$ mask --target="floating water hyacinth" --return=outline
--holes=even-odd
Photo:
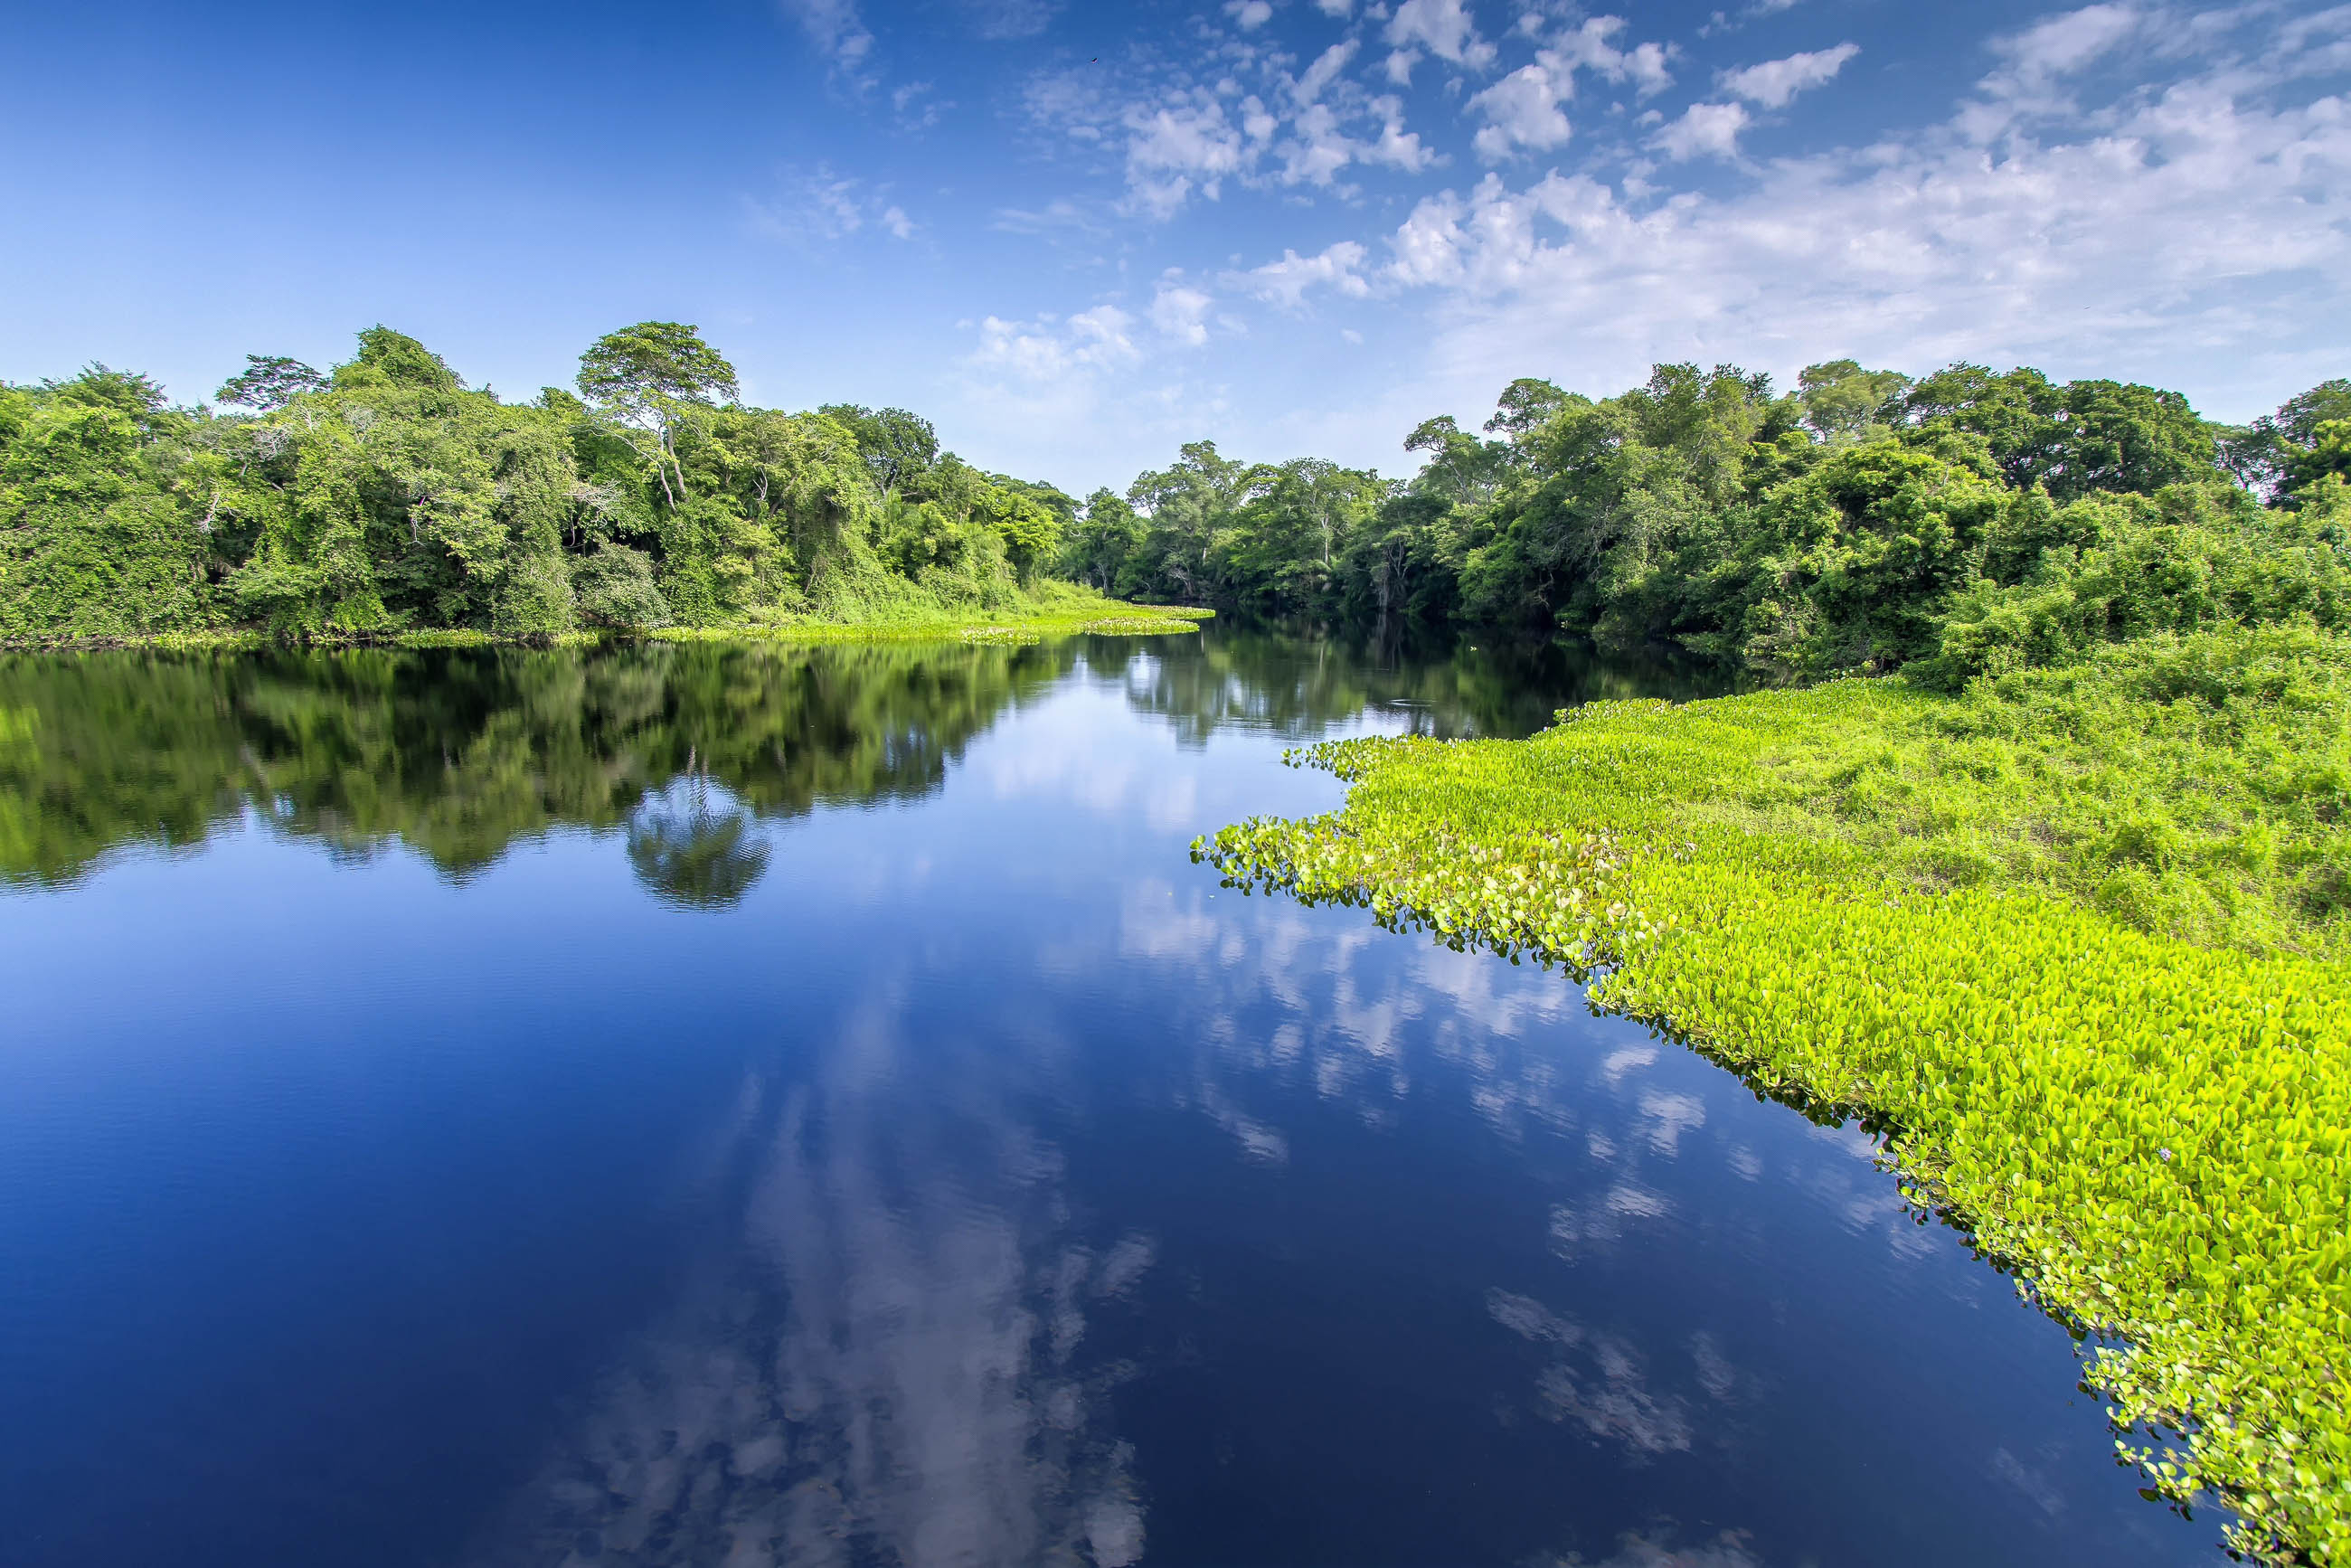
[[[1687,705],[1595,703],[1526,742],[1353,739],[1294,756],[1351,781],[1343,810],[1305,821],[1248,821],[1194,845],[1231,883],[1367,906],[1384,925],[1568,967],[1600,1007],[1655,1023],[1815,1113],[1859,1114],[1886,1131],[1907,1197],[1955,1218],[1984,1252],[2016,1269],[2034,1300],[2094,1342],[2088,1380],[2111,1398],[2120,1449],[2164,1500],[2224,1500],[2239,1515],[2231,1544],[2262,1562],[2351,1563],[2351,1008],[2327,870],[2349,859],[2332,804],[2347,730],[2344,646],[2292,645],[2294,702],[2241,700],[2226,673],[2277,653],[2268,634],[2227,633],[2145,646],[2102,667],[1978,687],[1956,700],[1876,680]],[[2204,687],[2160,678],[2183,668],[2220,673]]]

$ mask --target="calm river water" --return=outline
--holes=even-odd
[[[1613,1564],[1619,1568],[2217,1563],[2218,1520],[2183,1520],[2138,1498],[2064,1335],[1942,1226],[1915,1224],[1858,1131],[1818,1127],[1643,1028],[1592,1016],[1560,976],[1380,931],[1363,912],[1239,896],[1186,856],[1192,837],[1247,815],[1332,808],[1339,784],[1280,764],[1284,746],[1353,732],[1523,733],[1587,695],[1697,695],[1698,676],[1470,650],[1412,658],[1210,627],[1201,639],[1091,639],[1029,648],[684,649],[0,660],[0,1561],[11,1564]]]

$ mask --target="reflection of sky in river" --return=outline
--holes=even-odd
[[[398,853],[343,865],[256,830],[179,858],[129,857],[70,892],[0,901],[22,1042],[0,1067],[0,1240],[16,1263],[0,1291],[8,1508],[26,1563],[1577,1563],[1622,1568],[2214,1562],[2210,1521],[2185,1523],[2136,1498],[2061,1333],[1940,1228],[1916,1224],[1859,1134],[1813,1126],[1677,1047],[1587,1010],[1557,976],[1380,931],[1358,912],[1238,896],[1186,859],[1190,836],[1249,813],[1327,810],[1339,787],[1278,764],[1281,737],[1242,721],[1192,733],[1149,713],[1164,676],[1145,664],[1076,673],[980,733],[930,798],[748,824],[722,787],[673,784],[624,835],[559,831],[455,886]]]

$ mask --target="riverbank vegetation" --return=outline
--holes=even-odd
[[[2321,764],[2339,766],[2346,717],[2345,660],[2293,719],[2246,711],[2304,649],[2263,636],[2164,637],[2085,668],[1952,699],[1875,679],[1689,704],[1596,704],[1527,742],[1343,741],[1311,754],[1353,782],[1344,810],[1312,821],[1242,823],[1200,847],[1234,882],[1368,906],[1384,924],[1431,927],[1441,940],[1560,959],[1595,984],[1594,1005],[1653,1022],[1821,1113],[1863,1115],[1882,1131],[1913,1195],[1956,1216],[1987,1252],[2017,1268],[2041,1301],[2100,1342],[2091,1370],[2152,1490],[2184,1503],[2218,1491],[2241,1516],[2238,1544],[2265,1562],[2351,1561],[2351,1422],[2346,1422],[2346,1343],[2351,1343],[2351,1001],[2333,920],[2312,902],[2313,879],[2341,843],[2304,801],[2268,796],[2258,777],[2230,782],[2241,757],[2302,724],[2325,733]]]
[[[1068,532],[1068,572],[1111,593],[1336,622],[1396,619],[1501,634],[1568,632],[1621,644],[1678,643],[1782,682],[1922,664],[1947,690],[1980,673],[2064,664],[2095,644],[2157,630],[2238,623],[2294,623],[2344,630],[2351,607],[2344,547],[2351,527],[2351,380],[2323,382],[2245,428],[2204,422],[2179,394],[2106,381],[2054,383],[2036,371],[1956,365],[1917,380],[1844,361],[1810,367],[1788,394],[1734,367],[1658,366],[1645,385],[1598,402],[1533,379],[1512,382],[1480,434],[1432,417],[1407,440],[1423,466],[1403,483],[1315,459],[1243,465],[1198,442],[1117,496],[1097,491]]]
[[[1914,384],[1845,366],[1816,367],[1792,402],[1735,373],[1667,370],[1611,408],[1514,386],[1495,444],[1439,430],[1413,496],[1366,514],[1353,550],[1402,536],[1388,589],[1620,636],[1667,638],[1734,659],[1771,688],[1708,702],[1589,704],[1525,742],[1356,739],[1304,754],[1352,781],[1343,810],[1309,821],[1249,821],[1195,847],[1235,883],[1366,906],[1383,922],[1568,966],[1604,1008],[1652,1022],[1821,1114],[1865,1117],[1917,1200],[1950,1215],[2095,1346],[2090,1372],[2153,1496],[2227,1503],[2235,1547],[2263,1562],[2351,1563],[2351,653],[2343,458],[2351,448],[2351,383],[2327,382],[2247,430],[2215,430],[2167,393],[1958,369]]]
[[[256,357],[216,394],[220,406],[174,407],[151,379],[96,365],[67,382],[0,387],[0,642],[20,646],[172,639],[196,643],[244,632],[278,641],[429,641],[444,634],[546,642],[586,634],[738,627],[770,636],[822,636],[849,625],[896,635],[1011,626],[1039,632],[1121,619],[1126,630],[1187,630],[1053,576],[1076,502],[1051,486],[983,473],[942,449],[931,425],[906,411],[840,405],[793,414],[743,405],[733,369],[689,327],[650,321],[605,336],[582,356],[577,392],[552,387],[522,402],[474,388],[416,340],[380,326],[360,333],[355,358],[324,373],[287,359]]]

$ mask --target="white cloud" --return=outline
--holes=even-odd
[[[1391,467],[1397,436],[1430,411],[1479,411],[1510,376],[1545,372],[1595,394],[1637,382],[1655,361],[1740,361],[1787,378],[1803,363],[1844,354],[1917,371],[1959,358],[2177,385],[2215,417],[2242,419],[2341,368],[2351,345],[2351,104],[2321,72],[2346,68],[2351,6],[2291,19],[2251,7],[2189,14],[2144,4],[2078,9],[1991,42],[1991,70],[1936,123],[1912,131],[1860,128],[1855,141],[1690,175],[1694,162],[1745,144],[1737,123],[1665,119],[1630,102],[1634,91],[1686,68],[1607,17],[1523,29],[1539,63],[1556,55],[1588,105],[1604,78],[1624,83],[1614,132],[1638,140],[1662,131],[1685,161],[1654,151],[1618,179],[1467,176],[1449,190],[1416,189],[1395,217],[1317,233],[1303,256],[1274,248],[1174,284],[1217,298],[1190,318],[1144,287],[1119,302],[1139,318],[1125,338],[1143,356],[1115,371],[1081,366],[1059,383],[975,375],[956,416],[998,434],[1007,469],[1100,476],[1151,459],[1150,446],[1211,432]],[[1307,162],[1285,188],[1299,111],[1294,87],[1318,57],[1291,57],[1227,34],[1228,57],[1192,70],[1185,83],[1234,77],[1279,126],[1259,137],[1238,99],[1191,91],[1119,89],[1110,68],[1031,92],[1067,116],[1046,126],[1056,146],[1088,153],[1074,127],[1099,128],[1111,173],[1162,110],[1191,126],[1191,154],[1141,159],[1135,180],[1206,182],[1316,193]],[[1373,127],[1390,123],[1363,78],[1377,81],[1390,14],[1360,5],[1362,47],[1317,90],[1353,160],[1326,188],[1345,193],[1348,171],[1379,162]],[[1360,329],[1393,371],[1372,385],[1321,375],[1314,354],[1343,348],[1340,328]],[[1089,348],[1050,319],[1002,333],[998,357],[1029,363]],[[1113,224],[1108,204],[999,218],[1081,238],[1084,213]],[[1324,297],[1392,298],[1380,311],[1311,313]],[[1396,168],[1439,162],[1401,126]],[[1708,108],[1718,116],[1769,111],[1726,91]],[[1583,136],[1599,126],[1562,92],[1560,106]],[[1483,101],[1458,133],[1491,128]],[[1147,211],[1130,184],[1125,211]]]
[[[1040,209],[998,208],[989,226],[1001,232],[1048,236],[1071,234],[1099,239],[1111,232],[1101,218],[1066,199],[1057,198]]]
[[[1199,347],[1207,341],[1207,316],[1214,302],[1207,293],[1170,279],[1160,282],[1148,314],[1153,326],[1165,339],[1190,347]]]
[[[1553,44],[1550,52],[1570,68],[1587,68],[1613,82],[1633,81],[1638,97],[1645,99],[1672,84],[1666,47],[1648,41],[1629,49],[1620,49],[1611,40],[1627,26],[1623,17],[1605,16],[1585,19],[1572,32],[1562,34]]]
[[[1272,6],[1267,0],[1229,0],[1225,8],[1227,14],[1232,16],[1241,30],[1249,31],[1260,26],[1271,19]]]
[[[1401,99],[1394,97],[1382,97],[1371,99],[1366,108],[1383,120],[1379,137],[1368,145],[1359,145],[1355,154],[1361,162],[1381,164],[1409,173],[1421,172],[1441,162],[1437,152],[1424,145],[1417,133],[1404,131]]]
[[[1297,80],[1293,89],[1293,96],[1301,105],[1311,104],[1343,69],[1357,51],[1360,41],[1351,38],[1328,47]]]
[[[1488,121],[1473,139],[1480,156],[1498,162],[1519,147],[1543,151],[1564,144],[1572,135],[1572,127],[1560,105],[1573,91],[1572,73],[1557,71],[1541,58],[1508,75],[1470,99],[1468,105]]]
[[[1354,143],[1338,130],[1336,116],[1326,105],[1313,104],[1301,110],[1293,123],[1294,136],[1280,147],[1284,165],[1280,178],[1286,185],[1303,183],[1329,186],[1336,172],[1353,160]]]
[[[1385,76],[1392,84],[1399,86],[1409,86],[1412,70],[1421,57],[1416,50],[1400,49],[1390,52],[1384,62]]]
[[[1246,149],[1243,134],[1229,122],[1222,104],[1210,97],[1207,101],[1180,102],[1153,110],[1138,107],[1130,111],[1125,124],[1134,136],[1127,148],[1127,173],[1131,193],[1140,208],[1152,216],[1165,218],[1180,208],[1195,188],[1212,200],[1219,195],[1221,179],[1240,170]]]
[[[1575,364],[1595,392],[1632,383],[1656,360],[1741,361],[1783,371],[1837,353],[1920,370],[1958,358],[2185,382],[2193,365],[2214,385],[2305,384],[2351,349],[2338,303],[2351,289],[2351,103],[2332,96],[2297,106],[2270,103],[2265,84],[2233,66],[2130,96],[2067,139],[2017,143],[1997,159],[1948,126],[1859,148],[1773,162],[1736,195],[1631,202],[1590,177],[1552,175],[1520,190],[1489,174],[1474,191],[1429,196],[1389,236],[1382,280],[1438,292],[1434,379],[1479,398],[1528,368]]]
[[[1367,253],[1364,245],[1352,241],[1340,241],[1313,256],[1301,257],[1293,250],[1286,250],[1282,259],[1243,272],[1225,274],[1224,285],[1290,310],[1301,308],[1308,290],[1323,286],[1350,298],[1364,298],[1371,292],[1371,285],[1360,269]]]
[[[872,78],[863,73],[875,39],[864,26],[855,0],[781,0],[785,13],[796,19],[810,40],[837,73],[862,88],[872,86]]]
[[[745,206],[752,230],[768,237],[803,245],[815,241],[836,242],[858,234],[871,223],[901,240],[911,238],[916,225],[899,205],[885,201],[883,193],[888,187],[870,188],[862,179],[840,174],[828,164],[820,164],[812,172],[787,175],[773,199],[746,198]]]
[[[1353,8],[1353,0],[1315,0],[1318,8],[1327,16],[1336,19],[1344,19],[1351,15]]]
[[[936,123],[945,109],[953,106],[929,98],[934,85],[925,81],[904,83],[893,90],[890,96],[892,106],[901,130],[912,132],[923,131]]]
[[[2030,119],[2061,122],[2078,120],[2082,111],[2062,81],[2113,52],[2150,24],[2147,16],[2123,5],[2101,4],[2050,17],[2022,31],[1991,40],[2004,66],[1978,83],[1978,98],[1962,109],[1954,122],[1960,134],[1986,145],[2015,132]],[[2164,30],[2176,39],[2194,33],[2195,22],[2177,17]]]
[[[1825,50],[1802,53],[1719,74],[1718,80],[1728,92],[1768,109],[1784,108],[1799,92],[1827,83],[1859,52],[1858,46],[1848,42]]]
[[[967,363],[1029,382],[1056,382],[1081,371],[1122,369],[1140,361],[1141,354],[1129,335],[1134,319],[1114,305],[1104,304],[1057,322],[1047,317],[1032,322],[1008,321],[990,315],[980,321],[980,344]]]
[[[1403,0],[1390,19],[1385,32],[1386,41],[1401,49],[1417,45],[1447,61],[1473,69],[1483,69],[1495,58],[1495,47],[1479,37],[1462,0]]]
[[[1339,179],[1351,165],[1378,166],[1412,174],[1443,161],[1417,134],[1405,129],[1401,98],[1373,94],[1346,74],[1362,46],[1349,38],[1327,47],[1295,76],[1295,57],[1227,38],[1209,57],[1208,65],[1230,67],[1220,75],[1139,67],[1162,85],[1144,91],[1102,72],[1059,71],[1032,78],[1023,91],[1030,121],[1055,140],[1087,149],[1116,147],[1123,156],[1126,195],[1120,207],[1128,214],[1167,220],[1197,198],[1220,199],[1228,181],[1260,190],[1270,186],[1327,190],[1351,199],[1358,191]]]
[[[2126,5],[2103,3],[2052,17],[1995,44],[1995,48],[2011,61],[2012,68],[2023,76],[2046,77],[2074,72],[2111,49],[2136,30],[2141,20],[2140,13]]]
[[[1699,103],[1691,105],[1679,119],[1666,123],[1652,139],[1652,144],[1677,162],[1702,155],[1735,157],[1737,137],[1749,121],[1748,110],[1738,103]]]
[[[966,9],[972,15],[974,29],[981,38],[1001,40],[1027,37],[1042,32],[1061,7],[1059,0],[964,0]]]

